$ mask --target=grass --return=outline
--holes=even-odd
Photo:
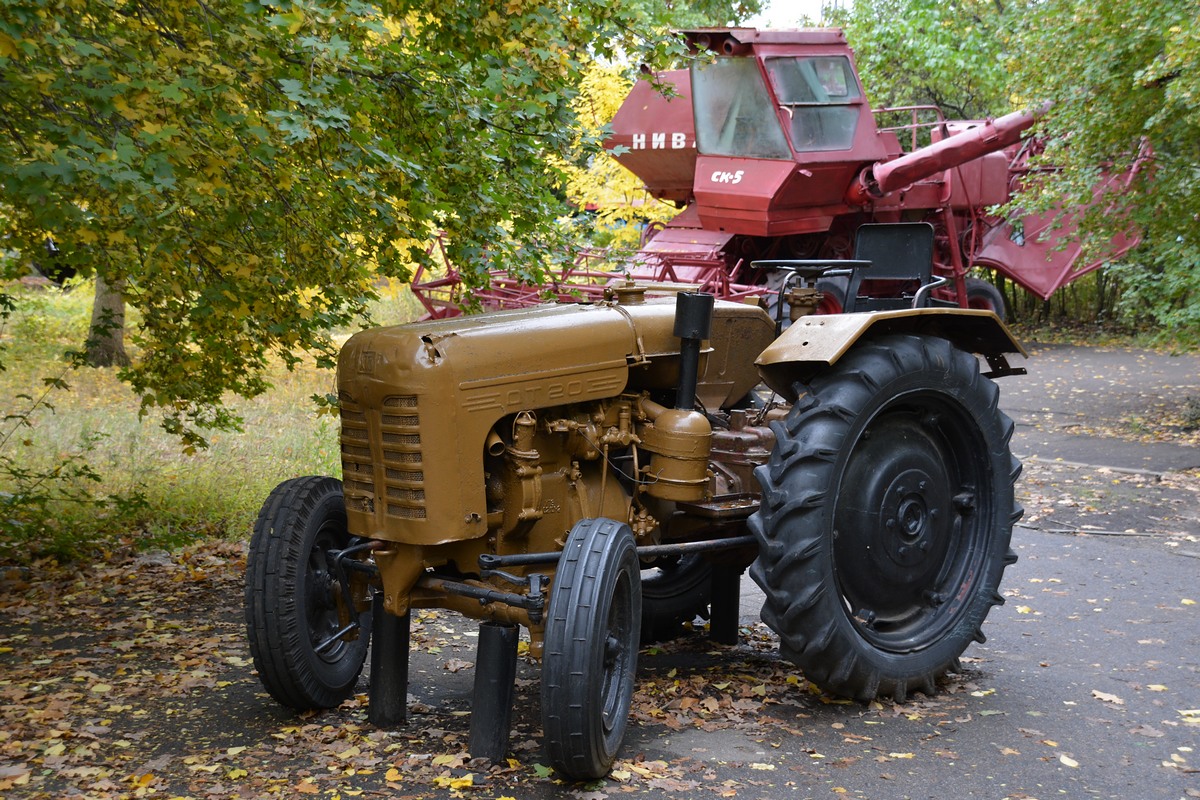
[[[23,562],[46,556],[62,559],[91,558],[116,551],[174,547],[206,537],[247,538],[261,502],[275,485],[290,477],[309,474],[340,475],[337,418],[318,415],[311,395],[334,391],[335,374],[306,363],[292,373],[278,366],[271,373],[272,390],[254,400],[232,397],[227,402],[244,420],[242,432],[212,433],[209,448],[194,455],[183,454],[179,441],[160,429],[154,417],[138,418],[138,400],[110,369],[69,369],[63,352],[80,344],[85,338],[92,297],[91,286],[81,285],[68,290],[11,286],[4,289],[17,301],[17,309],[0,329],[1,361],[0,380],[0,444],[0,484],[0,522],[0,562]],[[410,294],[390,285],[371,311],[373,324],[392,324],[414,318],[418,308]],[[10,502],[34,484],[40,499],[16,505]],[[71,388],[46,390],[43,380],[61,376]],[[11,418],[30,411],[28,428]],[[38,405],[20,395],[39,398],[45,393],[45,403]]]

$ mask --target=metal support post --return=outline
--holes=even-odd
[[[382,592],[375,592],[373,598],[371,658],[368,717],[369,722],[374,725],[387,728],[403,724],[406,720],[409,667],[410,629],[410,613],[398,616],[385,612]]]
[[[487,621],[480,624],[468,748],[471,758],[485,758],[494,763],[502,761],[507,753],[515,683],[519,629],[513,625]]]
[[[737,566],[715,563],[712,570],[711,581],[711,603],[710,636],[713,640],[721,644],[732,645],[737,644],[740,608],[740,588],[742,568]]]

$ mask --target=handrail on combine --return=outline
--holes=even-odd
[[[947,134],[946,127],[947,120],[942,109],[937,105],[913,105],[879,108],[872,111],[877,119],[886,114],[909,114],[911,122],[899,125],[879,127],[878,132],[883,133],[897,133],[903,131],[909,131],[911,136],[909,151],[918,149],[921,145],[917,134],[926,129],[932,130],[941,127],[943,136]],[[919,112],[932,112],[937,118],[929,122],[921,122],[918,118]]]

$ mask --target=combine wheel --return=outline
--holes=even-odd
[[[350,609],[350,617],[357,615],[358,629],[335,639],[335,634],[345,627],[338,607],[342,602],[341,586],[325,555],[331,551],[345,548],[349,542],[341,482],[333,478],[312,476],[292,479],[280,484],[266,500],[256,521],[248,554],[244,602],[250,648],[256,669],[267,691],[281,704],[299,710],[335,707],[352,694],[364,663],[370,638],[371,611]]]
[[[608,772],[624,736],[633,694],[641,611],[640,572],[633,535],[628,526],[607,518],[581,520],[571,531],[552,582],[545,628],[541,701],[546,747],[552,764],[565,777],[580,780],[598,779]]]
[[[664,641],[678,636],[681,624],[709,614],[712,576],[712,566],[710,561],[698,554],[690,554],[657,563],[651,568],[642,570],[641,577],[642,610],[641,619],[641,637],[643,642]]]
[[[817,314],[840,314],[844,310],[849,281],[846,277],[835,276],[819,278],[816,283],[816,288],[823,293],[822,299],[817,309]]]
[[[1013,484],[1021,468],[1008,449],[1013,424],[998,408],[998,387],[980,374],[976,358],[937,338],[889,335],[858,346],[808,386],[798,386],[800,399],[784,422],[773,425],[778,442],[769,462],[755,471],[763,490],[763,504],[749,522],[761,552],[750,574],[767,594],[762,617],[781,637],[781,654],[801,667],[808,678],[829,692],[865,700],[884,693],[902,701],[911,690],[933,693],[936,678],[952,667],[971,640],[984,641],[980,626],[992,606],[1004,602],[997,590],[1004,568],[1016,560],[1009,546],[1012,526],[1021,513],[1014,503]]]
[[[977,278],[966,278],[965,282],[969,308],[986,310],[994,312],[1003,322],[1006,318],[1005,303],[1002,294],[998,288],[990,282]]]

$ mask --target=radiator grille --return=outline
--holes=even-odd
[[[363,409],[344,393],[340,398],[342,429],[341,444],[344,479],[348,506],[353,509],[371,512],[379,505],[383,505],[387,515],[398,519],[417,520],[426,518],[424,475],[421,446],[419,402],[416,396],[393,396],[384,398],[381,409]],[[379,444],[371,448],[371,423],[378,420]],[[382,488],[375,485],[376,476],[381,474],[384,482]],[[373,463],[373,449],[377,452],[380,464]]]

